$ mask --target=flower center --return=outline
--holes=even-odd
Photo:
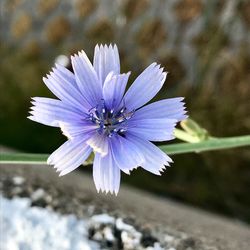
[[[99,126],[98,131],[101,134],[105,134],[110,137],[117,133],[118,134],[122,136],[124,136],[125,132],[126,132],[127,128],[126,122],[133,116],[134,112],[135,111],[129,112],[126,111],[126,107],[124,106],[120,109],[118,111],[114,111],[114,109],[108,109],[105,104],[103,99],[103,103],[93,108],[89,111],[89,118],[91,121]]]

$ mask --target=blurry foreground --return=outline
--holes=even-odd
[[[166,199],[162,199],[148,193],[122,185],[119,194],[114,200],[114,196],[102,194],[97,195],[92,179],[85,174],[75,172],[66,177],[58,178],[57,174],[48,166],[39,166],[23,165],[18,168],[14,165],[0,165],[1,176],[0,181],[0,191],[5,198],[1,197],[0,215],[2,230],[0,241],[1,250],[13,250],[17,249],[28,250],[32,249],[71,250],[103,249],[122,250],[185,250],[189,249],[198,250],[233,250],[237,249],[248,250],[250,242],[249,236],[250,228],[243,223],[218,216]]]

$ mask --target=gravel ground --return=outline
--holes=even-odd
[[[114,249],[181,250],[212,250],[249,249],[250,241],[250,231],[248,227],[238,222],[232,222],[227,219],[216,216],[166,200],[162,200],[146,193],[126,187],[122,187],[121,191],[117,197],[106,195],[97,194],[94,189],[92,181],[90,177],[78,172],[59,179],[52,169],[44,166],[17,166],[11,165],[5,166],[1,165],[0,170],[1,175],[0,182],[0,187],[2,195],[7,199],[4,201],[10,201],[19,197],[29,198],[27,208],[33,208],[41,209],[47,213],[49,212],[57,216],[66,216],[73,215],[76,221],[81,222],[85,221],[88,225],[84,228],[87,233],[82,234],[82,241],[96,247],[91,249]],[[5,229],[1,235],[8,234]],[[21,248],[25,250],[31,248]],[[53,250],[57,248],[49,248]],[[67,249],[74,249],[70,247]]]
[[[44,189],[36,190],[32,198],[26,198],[14,197],[10,199],[0,196],[1,202],[1,208],[0,213],[1,219],[2,235],[0,239],[0,245],[2,250],[42,250],[46,249],[75,250],[89,250],[112,249],[129,249],[154,250],[175,249],[170,247],[162,248],[156,238],[149,234],[139,231],[132,225],[124,222],[122,218],[116,218],[105,213],[104,214],[85,216],[85,219],[80,219],[73,215],[62,215],[57,213],[50,209],[37,206],[32,206],[33,201],[39,199],[43,199]],[[16,175],[16,180],[24,180]]]
[[[164,234],[164,241],[160,240],[153,232],[152,228],[147,225],[141,226],[137,224],[135,218],[120,216],[113,212],[93,204],[90,199],[78,200],[69,195],[61,193],[53,186],[42,188],[42,184],[32,183],[27,180],[24,176],[16,175],[6,175],[1,177],[2,194],[6,197],[0,196],[1,202],[0,218],[3,223],[3,236],[0,242],[0,246],[3,246],[3,250],[13,250],[17,249],[27,250],[50,249],[55,250],[60,249],[81,250],[116,249],[165,250],[163,249],[172,250],[179,249],[183,239],[187,238],[185,234],[177,235]]]

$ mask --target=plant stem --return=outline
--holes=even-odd
[[[239,147],[246,146],[250,146],[250,135],[243,136],[223,138],[211,138],[207,140],[195,143],[178,143],[167,145],[163,145],[158,147],[169,155],[181,154],[185,153],[189,153],[193,152],[198,153],[206,151],[216,150],[220,150]],[[19,153],[1,153],[0,158],[0,164],[45,164],[47,159],[49,155],[45,154],[41,154]],[[93,163],[93,156],[88,157],[90,158],[82,165],[87,165]]]
[[[247,135],[243,136],[234,137],[222,138],[210,138],[210,139],[195,143],[179,143],[167,145],[163,145],[159,147],[165,152],[170,155],[176,154],[189,153],[193,152],[198,153],[206,151],[219,150],[227,149],[245,146],[250,146],[250,135]]]

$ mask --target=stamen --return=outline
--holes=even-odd
[[[131,119],[134,113],[134,111],[133,111],[126,113],[126,107],[124,106],[119,110],[116,113],[114,109],[107,109],[107,108],[103,99],[102,103],[94,107],[89,110],[89,120],[92,120],[91,121],[99,126],[98,131],[98,133],[102,134],[106,134],[108,137],[112,137],[114,134],[118,134],[122,136],[123,136],[126,131],[126,124],[127,120]]]

